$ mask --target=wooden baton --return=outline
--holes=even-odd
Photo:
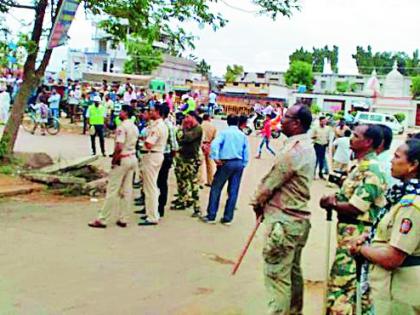
[[[262,215],[260,215],[257,219],[256,224],[249,237],[246,244],[232,270],[232,275],[235,275],[241,264],[243,259],[246,254],[251,243],[262,221]]]

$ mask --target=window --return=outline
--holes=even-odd
[[[393,123],[395,119],[394,118],[390,116],[386,116],[385,119],[386,122],[390,122]]]
[[[326,87],[326,81],[321,81],[321,89],[325,89]]]
[[[233,86],[238,86],[238,82],[233,82]]]
[[[369,115],[367,114],[360,114],[359,117],[359,119],[366,120],[370,119],[369,118]]]
[[[260,87],[260,83],[255,83],[255,87]]]
[[[107,41],[105,40],[99,40],[99,53],[106,53],[107,49]]]
[[[382,117],[384,116],[373,114],[371,116],[371,121],[380,122],[382,122]]]

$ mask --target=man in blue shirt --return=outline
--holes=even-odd
[[[210,158],[214,160],[217,166],[217,170],[212,183],[207,211],[207,215],[201,218],[202,222],[214,224],[219,206],[220,198],[223,187],[228,181],[228,199],[226,203],[224,214],[221,223],[226,225],[230,225],[233,219],[234,211],[238,196],[242,174],[244,169],[248,163],[249,159],[249,145],[248,140],[245,134],[239,130],[238,125],[239,118],[235,115],[229,115],[227,121],[229,128],[221,131],[211,144],[211,149]]]

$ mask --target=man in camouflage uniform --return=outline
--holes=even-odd
[[[255,194],[252,204],[258,217],[264,214],[264,221],[268,227],[263,250],[265,283],[269,296],[269,313],[279,315],[302,314],[303,300],[303,281],[300,263],[302,250],[306,243],[310,228],[310,211],[308,207],[308,202],[310,198],[310,189],[316,160],[310,137],[307,133],[312,121],[312,116],[308,107],[302,104],[296,104],[289,109],[282,120],[282,132],[289,137],[279,154],[275,163],[270,172],[264,177]]]
[[[182,125],[182,129],[178,133],[178,139],[179,149],[178,154],[175,160],[176,164],[175,173],[177,181],[178,191],[177,197],[173,202],[172,210],[184,210],[192,206],[194,218],[195,217],[200,215],[199,195],[198,170],[200,165],[200,148],[203,133],[194,112],[190,112],[184,119]]]
[[[361,125],[355,128],[351,141],[351,148],[354,153],[358,163],[349,174],[338,193],[330,196],[322,197],[320,204],[322,208],[336,210],[338,219],[337,232],[337,244],[335,260],[331,270],[328,286],[328,295],[327,314],[355,315],[356,303],[356,264],[354,259],[348,252],[348,242],[352,239],[370,231],[374,219],[386,202],[384,194],[386,188],[385,177],[376,158],[375,150],[382,142],[383,137],[381,129],[377,126]],[[368,292],[362,299],[362,314],[372,314],[372,308]]]

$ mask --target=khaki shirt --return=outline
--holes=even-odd
[[[122,154],[128,154],[135,153],[135,149],[139,134],[138,128],[135,125],[130,119],[125,119],[117,129],[116,131],[116,135],[115,142],[123,144]]]
[[[418,290],[420,283],[420,266],[401,267],[391,271],[383,269],[380,265],[373,265],[369,274],[376,311],[376,314],[419,314],[420,310],[420,294]],[[378,247],[391,246],[405,252],[407,255],[420,256],[420,196],[412,195],[407,195],[402,198],[400,202],[391,209],[379,223],[376,234],[373,240],[372,247]]]
[[[322,128],[320,126],[316,126],[313,131],[312,138],[314,143],[322,145],[326,145],[330,143],[331,130],[329,126],[324,126],[326,127]]]
[[[386,202],[384,194],[386,190],[386,185],[384,173],[381,171],[380,166],[376,159],[376,154],[373,151],[364,157],[353,169],[344,181],[342,186],[337,194],[337,200],[343,202],[348,202],[364,213],[357,217],[358,220],[366,222],[373,222],[373,220],[377,215],[380,209],[385,206]]]
[[[151,122],[150,127],[149,125],[148,135],[145,141],[145,142],[149,143],[153,145],[151,151],[158,152],[164,152],[168,139],[168,129],[165,124],[163,120],[161,118]]]
[[[308,203],[310,199],[310,188],[313,178],[316,159],[311,140],[307,134],[304,134],[290,137],[278,155],[277,159],[270,172],[262,179],[261,183],[256,192],[252,204],[265,207],[265,222],[275,222],[278,216],[281,215],[282,210],[287,210],[291,211],[295,210],[309,212]]]
[[[216,127],[213,125],[208,121],[203,121],[201,125],[203,132],[203,142],[211,142],[215,139],[217,131]]]

